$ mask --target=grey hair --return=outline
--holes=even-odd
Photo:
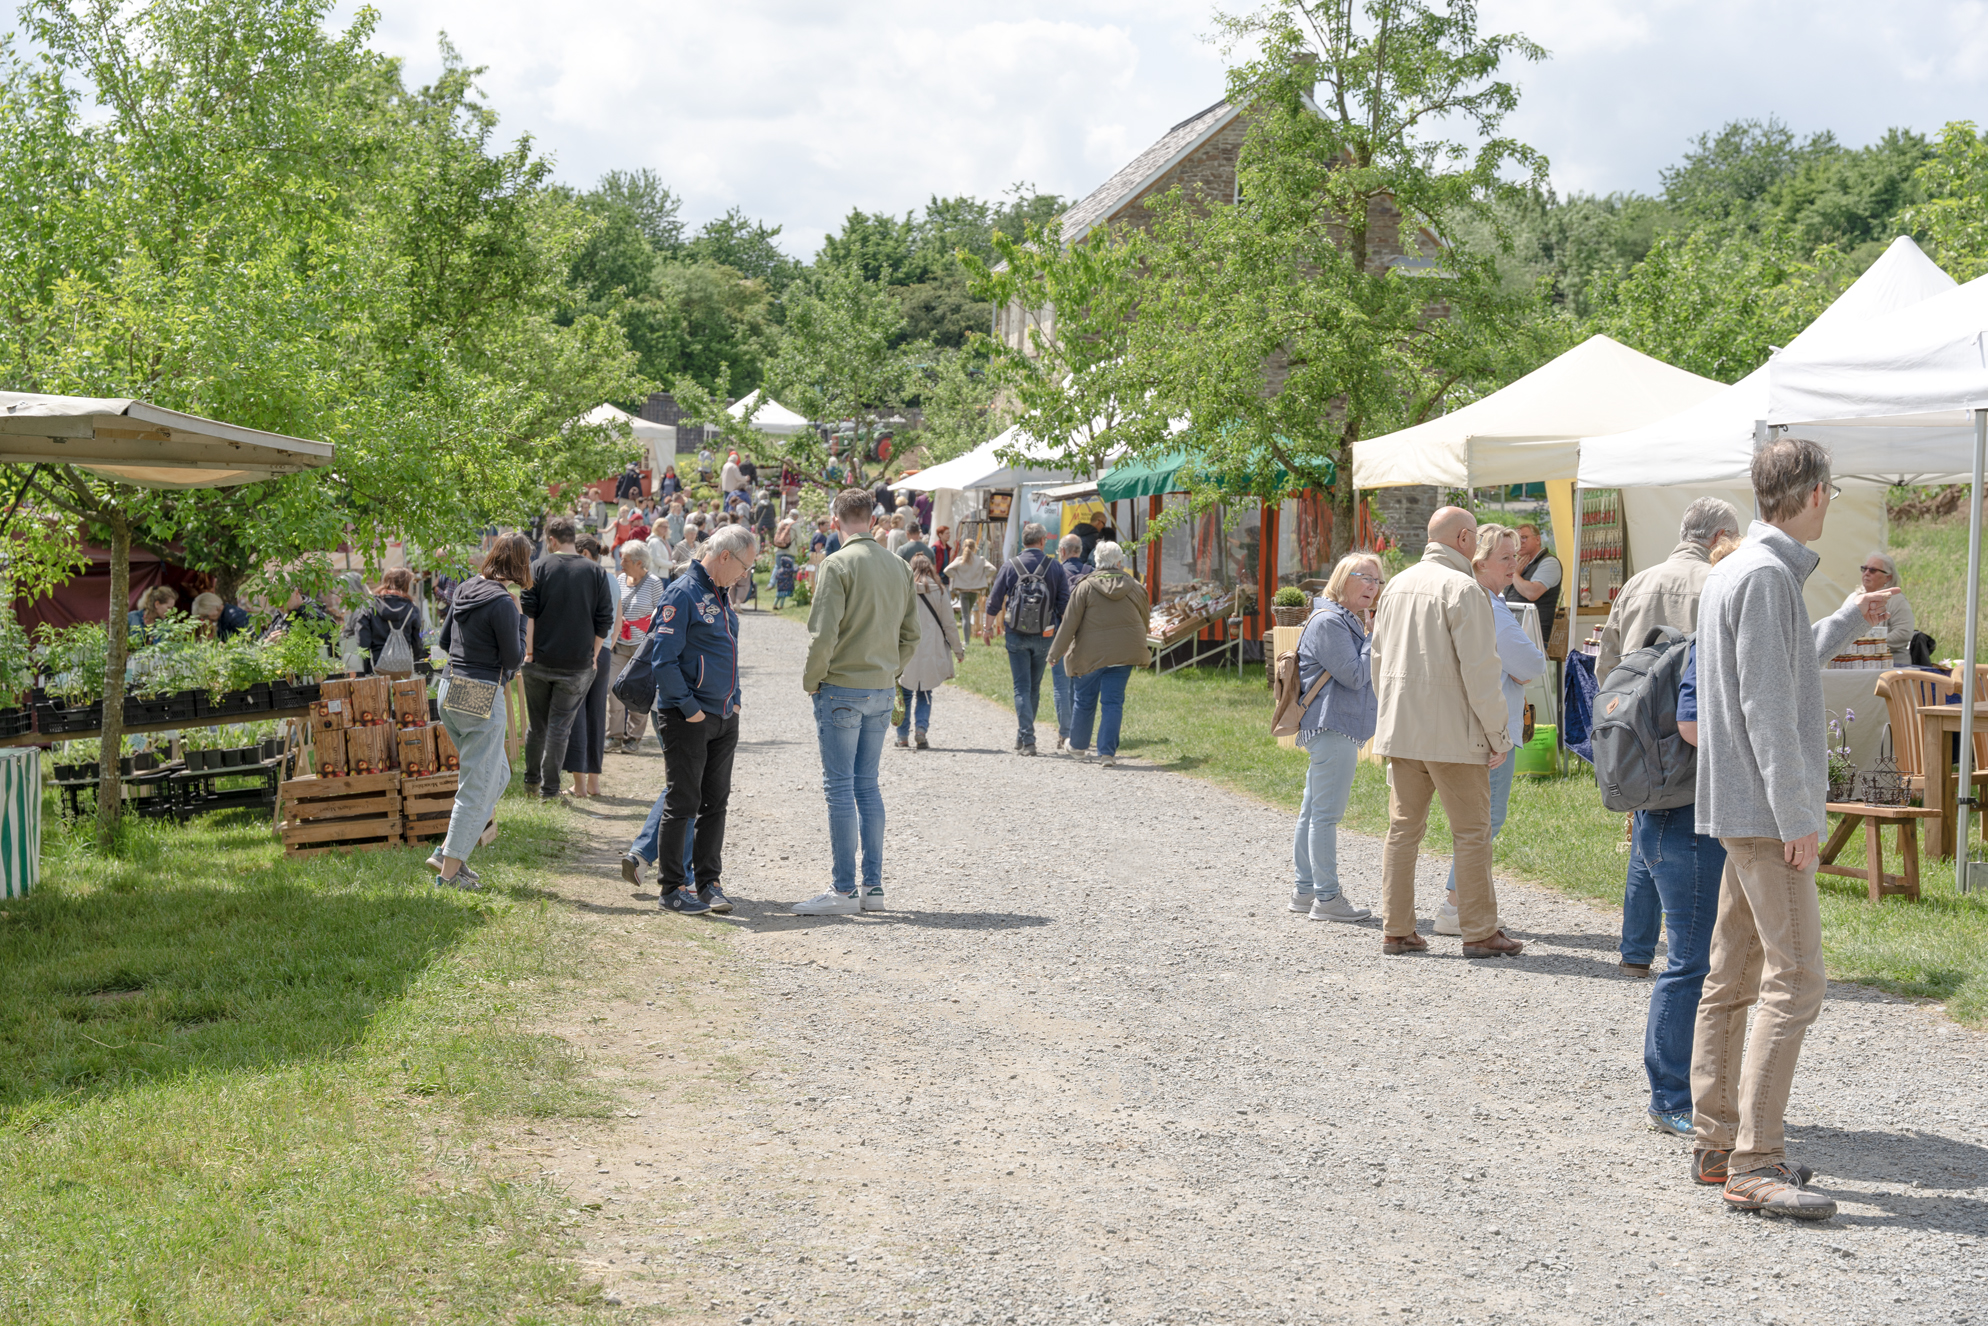
[[[1744,527],[1740,514],[1733,504],[1721,498],[1708,496],[1694,500],[1683,513],[1679,530],[1679,539],[1709,549],[1722,533],[1739,534]]]
[[[1103,541],[1094,546],[1094,562],[1099,571],[1124,568],[1125,563],[1125,554],[1123,548],[1117,542]]]
[[[651,569],[651,561],[646,543],[631,539],[621,545],[617,551],[618,559],[634,558],[640,562],[645,569]]]
[[[750,562],[756,557],[758,549],[758,538],[749,527],[742,525],[728,525],[719,529],[709,537],[704,546],[706,556],[720,552],[732,555],[741,562]]]
[[[1073,553],[1081,555],[1082,551],[1082,539],[1074,534],[1066,534],[1059,541],[1058,547],[1059,555]]]
[[[1041,524],[1033,522],[1027,522],[1023,527],[1021,535],[1021,542],[1024,547],[1041,547],[1047,538],[1047,531]]]
[[[1890,555],[1882,551],[1874,551],[1864,559],[1866,564],[1876,563],[1884,566],[1887,572],[1889,586],[1896,586],[1900,583],[1895,559]],[[198,606],[196,599],[196,611]]]

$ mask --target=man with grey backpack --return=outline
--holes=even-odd
[[[1053,638],[1067,604],[1069,589],[1063,569],[1043,551],[1047,533],[1042,525],[1030,522],[1022,530],[1023,551],[1001,567],[988,597],[983,640],[991,639],[992,622],[998,614],[1002,618],[1010,665],[1017,722],[1016,753],[1026,756],[1037,755],[1034,724]]]

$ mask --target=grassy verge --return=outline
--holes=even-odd
[[[123,860],[103,861],[50,815],[41,891],[0,911],[0,1320],[28,1322],[558,1322],[587,1320],[589,1291],[560,1256],[558,1195],[535,1180],[505,1176],[477,1157],[479,1135],[508,1117],[598,1113],[604,1108],[562,1042],[530,1033],[529,1018],[573,980],[557,914],[535,894],[566,842],[551,811],[507,801],[503,837],[476,861],[494,890],[475,896],[433,888],[415,849],[305,859],[283,858],[263,818],[240,813],[177,826],[132,823]]]
[[[1944,1000],[1954,1018],[1977,1026],[1988,1022],[1988,897],[1956,894],[1949,869],[1931,861],[1922,870],[1922,899],[1916,904],[1894,897],[1872,905],[1857,881],[1821,877],[1822,909],[1828,967],[1833,976],[1912,996]],[[1269,698],[1261,665],[1243,671],[1192,670],[1162,678],[1135,672],[1128,688],[1121,751],[1171,769],[1192,774],[1294,812],[1300,802],[1307,759],[1303,752],[1281,748],[1268,736]],[[1625,872],[1624,817],[1604,810],[1590,778],[1519,779],[1494,853],[1500,869],[1574,895],[1619,908]],[[997,640],[993,647],[972,645],[958,684],[1004,704],[1012,695],[1006,652]],[[1354,830],[1378,835],[1386,830],[1387,788],[1379,766],[1360,765],[1346,822]],[[1426,848],[1439,854],[1449,850],[1448,828],[1439,808],[1432,812]],[[1860,832],[1838,858],[1846,864],[1861,863],[1864,851]],[[1898,870],[1896,853],[1887,841],[1889,869]],[[1046,682],[1041,703],[1051,705]]]
[[[1889,545],[1899,569],[1902,590],[1913,607],[1916,627],[1938,640],[1937,657],[1958,659],[1963,654],[1966,594],[1965,568],[1969,524],[1965,512],[1944,519],[1893,522]]]

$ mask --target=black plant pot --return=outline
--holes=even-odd
[[[239,749],[224,749],[218,752],[221,758],[221,766],[226,767],[239,767],[241,753]]]
[[[121,777],[129,778],[134,773],[134,757],[121,757],[119,761],[119,773]]]
[[[132,757],[132,767],[134,772],[140,773],[149,772],[155,769],[158,764],[158,758],[156,754],[148,751],[139,753]]]
[[[73,781],[79,776],[81,765],[56,763],[53,767],[55,779],[59,782],[66,782]]]

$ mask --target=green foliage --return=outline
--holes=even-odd
[[[921,469],[960,456],[998,435],[1008,424],[1007,412],[996,408],[997,381],[989,369],[984,338],[965,350],[936,350],[917,366],[917,396],[923,423],[898,449],[901,456],[915,446]]]
[[[1971,121],[1952,121],[1944,127],[1936,149],[1918,170],[1918,178],[1926,198],[1906,211],[1906,220],[1926,235],[1938,260],[1957,280],[1966,281],[1988,273],[1988,133],[1977,134]]]
[[[35,683],[36,672],[31,643],[12,608],[0,608],[0,705],[11,705]]]
[[[1272,598],[1272,605],[1286,607],[1304,607],[1308,601],[1303,590],[1295,586],[1283,586],[1276,591]]]
[[[44,676],[46,693],[71,705],[88,704],[103,697],[106,658],[108,650],[107,629],[103,623],[83,622],[59,628],[43,623],[36,631],[36,661]]]
[[[722,216],[707,222],[685,248],[685,252],[691,260],[729,268],[749,279],[760,281],[777,294],[782,292],[800,275],[802,265],[779,249],[775,242],[782,229],[778,224],[770,226],[747,217],[740,208],[733,207]]]

